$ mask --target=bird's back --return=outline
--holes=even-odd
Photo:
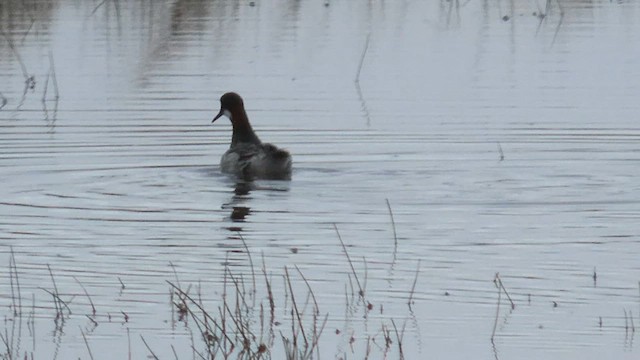
[[[221,169],[223,172],[233,174],[245,180],[261,179],[284,180],[288,180],[291,178],[292,166],[292,158],[288,151],[279,148],[272,144],[266,143],[259,144],[241,143],[229,149],[223,156],[221,160]]]

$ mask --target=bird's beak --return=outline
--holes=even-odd
[[[216,121],[216,120],[224,115],[225,116],[231,120],[232,119],[232,115],[230,111],[226,109],[221,109],[219,113],[213,118],[212,123]]]
[[[219,118],[223,116],[225,112],[224,109],[221,109],[217,115],[213,118],[212,123],[214,122]]]

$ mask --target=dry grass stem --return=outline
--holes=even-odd
[[[396,224],[394,218],[393,212],[389,201],[390,200],[386,199],[385,198],[391,221],[393,231],[394,241],[395,246],[397,249],[398,242]]]
[[[73,278],[80,286],[84,292],[88,299],[92,308],[92,315],[95,316],[96,314],[96,309],[91,297],[86,289],[78,279],[74,276],[73,277]]]
[[[496,309],[496,313],[494,321],[494,324],[491,336],[491,343],[494,344],[495,333],[496,333],[499,316],[500,307],[502,290],[498,283],[497,284],[498,274],[496,274],[496,278],[494,278],[494,283],[498,291],[498,297]]]
[[[238,235],[247,253],[247,255],[249,260],[252,276],[252,281],[253,287],[252,296],[255,301],[256,282],[256,279],[254,265],[252,259],[251,253],[246,242],[244,238],[240,232],[238,232]]]
[[[404,329],[405,331],[404,325],[401,333],[399,333],[394,320],[392,318],[391,320],[394,330],[398,344],[399,358],[400,360],[404,359],[403,347],[402,343],[404,334]],[[406,326],[406,321],[405,324]]]
[[[90,359],[93,360],[94,358],[92,354],[92,352],[86,337],[82,329],[80,328],[81,333],[84,340],[84,342],[88,351]]]
[[[351,269],[354,276],[359,289],[359,294],[363,299],[365,294],[365,290],[361,284],[359,280],[356,272],[354,267],[343,240],[340,234],[336,224],[334,222],[334,228],[341,244],[344,252],[346,256]]]
[[[511,305],[511,310],[515,309],[515,305],[508,292],[504,286],[502,281],[499,275],[499,273],[496,273],[495,280],[493,281],[497,281],[497,285],[502,289],[507,297]]]
[[[415,292],[415,289],[417,282],[420,269],[421,260],[419,258],[418,262],[414,279],[409,296],[407,303],[410,309],[411,309],[413,296]]]

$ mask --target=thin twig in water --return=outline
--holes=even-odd
[[[316,332],[315,323],[314,326],[314,338],[312,342],[312,344],[308,352],[308,356],[304,357],[307,358],[311,359],[314,348],[317,350],[317,356],[318,360],[320,358],[319,353],[319,349],[318,344],[321,336],[327,323],[329,314],[327,313],[326,313],[323,321],[319,329]]]
[[[309,283],[304,275],[298,267],[297,265],[294,265],[296,269],[300,275],[307,286],[308,289],[314,303],[315,309],[314,313],[315,312],[317,314],[319,313],[319,309],[318,304],[316,300],[315,295]]]
[[[193,304],[202,312],[203,316],[210,321],[219,329],[228,342],[233,343],[233,342],[229,337],[224,328],[220,326],[202,306],[201,304],[194,299],[183,290],[178,287],[174,284],[167,280],[165,280],[174,290],[178,292],[179,296],[181,296],[189,300]],[[193,315],[193,312],[187,306],[188,311]],[[224,326],[224,321],[223,324]]]
[[[49,57],[50,69],[51,77],[52,79],[55,92],[55,98],[56,102],[59,98],[59,92],[56,74],[55,69],[54,61],[53,57],[52,52],[53,51],[49,50]]]
[[[43,89],[43,93],[41,101],[46,108],[46,106],[45,101],[46,103],[46,98],[48,87],[49,80],[51,72],[51,70],[50,68],[45,79],[45,84]]]
[[[11,355],[9,354],[13,354],[13,350],[11,345],[9,344],[8,339],[8,333],[6,336],[7,338],[0,333],[0,341],[1,339],[4,344],[6,349],[6,351],[9,355],[9,359],[11,359]],[[5,334],[7,330],[5,327]]]
[[[392,319],[391,318],[392,325],[393,325],[397,340],[398,341],[399,357],[401,360],[404,359],[402,344],[403,336],[403,333],[401,337],[400,333],[399,333],[394,320]],[[403,327],[403,331],[404,333],[404,329]]]
[[[500,142],[497,143],[498,147],[499,154],[500,156],[499,161],[503,161],[504,159],[504,153],[501,145]]]
[[[371,121],[369,111],[365,100],[363,96],[362,91],[360,84],[360,77],[366,55],[369,47],[369,43],[371,35],[371,32],[367,36],[364,48],[362,53],[357,72],[355,77],[354,82],[356,89],[365,117],[367,121],[367,125],[369,125]]]
[[[369,43],[371,35],[371,33],[369,33],[366,38],[365,45],[362,52],[358,68],[355,79],[354,80],[356,84],[359,84],[361,71],[362,70],[365,58],[368,51]]]
[[[494,322],[494,324],[491,337],[491,343],[494,344],[494,339],[497,327],[499,315],[501,299],[502,290],[497,281],[497,277],[498,275],[496,273],[496,278],[494,278],[494,283],[498,291],[498,298],[496,310],[496,314]]]
[[[496,273],[496,277],[495,278],[507,297],[510,302],[512,310],[515,309],[515,305],[510,296],[508,292],[504,286],[498,273]]]
[[[93,324],[96,328],[98,325],[98,323],[92,318],[88,315],[85,315]]]
[[[0,92],[0,110],[8,103],[8,99]]]
[[[92,308],[92,313],[95,317],[96,313],[96,309],[93,302],[91,297],[86,289],[75,276],[73,276],[74,280],[80,285],[88,299]]]
[[[80,328],[81,332],[83,338],[89,354],[90,358],[91,359],[93,360],[94,359],[88,342],[86,337],[82,329],[83,328]]]
[[[628,334],[629,328],[628,322],[628,318],[627,314],[626,309],[623,309],[625,322],[625,335]]]
[[[149,351],[153,358],[157,360],[159,360],[159,359],[155,354],[151,348],[149,346],[142,335],[143,334],[140,334],[140,338],[141,338],[144,344]]]
[[[564,11],[561,5],[560,4],[559,0],[556,0],[557,3],[560,11],[560,19],[556,27],[552,41],[551,46],[553,46],[554,45],[561,26],[563,22],[564,16]]]
[[[179,360],[178,356],[173,344],[171,344],[171,348],[173,353],[176,360]]]
[[[170,261],[169,263],[173,271],[174,275],[176,279],[176,283],[181,289],[181,286],[177,272],[175,267],[173,263]]]
[[[24,42],[29,33],[33,26],[36,20],[33,16],[29,15],[30,19],[31,17],[31,22],[29,26],[26,31],[22,37],[22,38],[20,41],[21,44],[24,44]]]
[[[416,270],[416,272],[412,286],[407,303],[410,309],[411,309],[412,303],[412,299],[415,291],[416,283],[417,285],[418,276],[420,269],[421,258],[420,260],[419,258]]]
[[[172,346],[174,345],[172,343],[171,345],[171,351],[173,352],[173,356],[177,359],[175,360],[181,360],[178,357],[178,353],[176,352],[176,348]]]
[[[363,256],[364,275],[363,284],[363,289],[366,289],[367,285],[368,275],[368,270],[366,258]],[[364,290],[363,293],[364,295]]]
[[[253,289],[252,294],[255,295],[256,290],[256,280],[254,266],[252,259],[251,253],[245,240],[240,232],[238,232],[238,236],[240,237],[242,243],[246,250],[250,265],[251,269],[252,277]],[[251,296],[253,297],[255,301],[255,296]]]
[[[285,276],[291,295],[292,303],[294,311],[298,321],[299,329],[302,333],[303,339],[305,343],[305,348],[308,348],[308,343],[302,322],[300,312],[299,312],[297,304],[295,300],[295,296],[293,291],[289,275],[287,267],[286,266],[284,267],[285,271]]]
[[[54,292],[52,293],[50,292],[54,297],[54,302],[58,315],[62,315],[62,310],[59,305],[59,301],[61,301],[58,295],[57,285],[56,285],[54,276],[53,275],[52,271],[49,264],[47,264],[47,265],[54,288]],[[47,289],[46,291],[49,292]]]
[[[394,243],[397,249],[398,241],[396,227],[394,217],[390,203],[388,198],[387,197],[386,201],[391,221],[393,231],[394,239]]]
[[[21,292],[16,260],[15,259],[15,255],[12,245],[10,248],[11,255],[10,268],[10,276],[13,272],[12,279],[15,279],[17,294],[17,304],[14,303],[16,298],[14,294],[13,283],[11,288],[12,294],[12,298],[14,309],[14,315],[18,316],[22,316]]]
[[[264,257],[264,253],[262,254],[262,258],[263,264],[262,269],[265,281],[269,303],[270,309],[270,325],[271,330],[273,330],[273,326],[275,319],[275,302],[270,281],[269,281],[266,270],[266,266]]]
[[[32,293],[32,309],[30,315],[31,331],[32,343],[32,347],[35,348],[35,341],[36,337],[35,330],[35,295],[36,294]],[[28,327],[29,325],[29,320],[28,322]]]
[[[349,264],[356,280],[356,282],[359,288],[359,296],[364,297],[365,292],[363,287],[361,285],[354,267],[352,262],[350,258],[345,245],[338,230],[337,225],[334,223],[333,225],[343,249],[347,258]]]
[[[35,85],[35,80],[33,76],[29,76],[27,69],[20,55],[16,49],[12,41],[4,31],[0,28],[0,33],[4,37],[19,63],[21,67],[22,72],[25,79],[25,82],[29,88],[33,88]]]
[[[127,331],[128,347],[128,360],[131,360],[132,358],[131,344],[130,331],[129,327],[127,327]]]
[[[93,10],[90,15],[96,14],[94,13],[108,0],[104,0],[100,2]]]

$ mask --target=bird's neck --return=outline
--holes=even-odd
[[[240,143],[260,144],[261,142],[253,130],[250,124],[245,109],[240,109],[232,113],[233,118],[232,122],[233,128],[233,132],[231,145],[232,147]]]

